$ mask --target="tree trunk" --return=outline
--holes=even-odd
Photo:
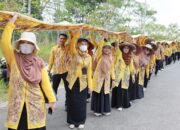
[[[31,15],[31,0],[28,0],[28,15]]]

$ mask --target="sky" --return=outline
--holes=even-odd
[[[180,25],[180,0],[137,0],[137,1],[144,2],[146,1],[147,4],[155,10],[157,11],[156,17],[157,19],[157,23],[158,23],[166,25],[173,23],[178,23],[176,24]]]

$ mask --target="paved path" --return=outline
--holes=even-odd
[[[94,117],[89,109],[90,109],[90,104],[88,104],[88,108],[87,119],[86,123],[85,130],[179,130],[180,128],[180,62],[176,63],[166,67],[164,71],[160,72],[155,78],[154,74],[149,84],[146,92],[145,93],[145,98],[140,100],[135,101],[132,106],[132,107],[128,109],[121,112],[113,109],[111,116],[105,117]],[[47,130],[68,130],[66,123],[66,113],[64,110],[64,90],[60,88],[59,95],[59,99],[57,109],[57,111],[51,116],[48,115],[47,122]],[[7,130],[2,126],[6,116],[6,107],[0,109],[0,130]]]

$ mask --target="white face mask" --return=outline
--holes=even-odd
[[[32,53],[34,49],[34,45],[26,43],[21,43],[23,44],[20,44],[19,48],[21,52],[21,53],[26,54],[31,54]]]
[[[81,51],[83,52],[87,51],[87,45],[81,45],[80,48]]]

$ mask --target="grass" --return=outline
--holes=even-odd
[[[38,56],[42,58],[45,62],[48,62],[49,61],[49,57],[51,52],[52,47],[56,45],[54,44],[41,44],[39,45],[40,51],[38,52]]]
[[[0,58],[2,58],[3,57],[1,49],[0,50]]]
[[[2,79],[1,81],[0,79],[0,103],[5,102],[7,99],[7,87]],[[4,57],[3,56],[1,50],[0,51],[0,58]]]
[[[7,101],[7,87],[2,79],[0,82],[0,103],[3,102]]]

